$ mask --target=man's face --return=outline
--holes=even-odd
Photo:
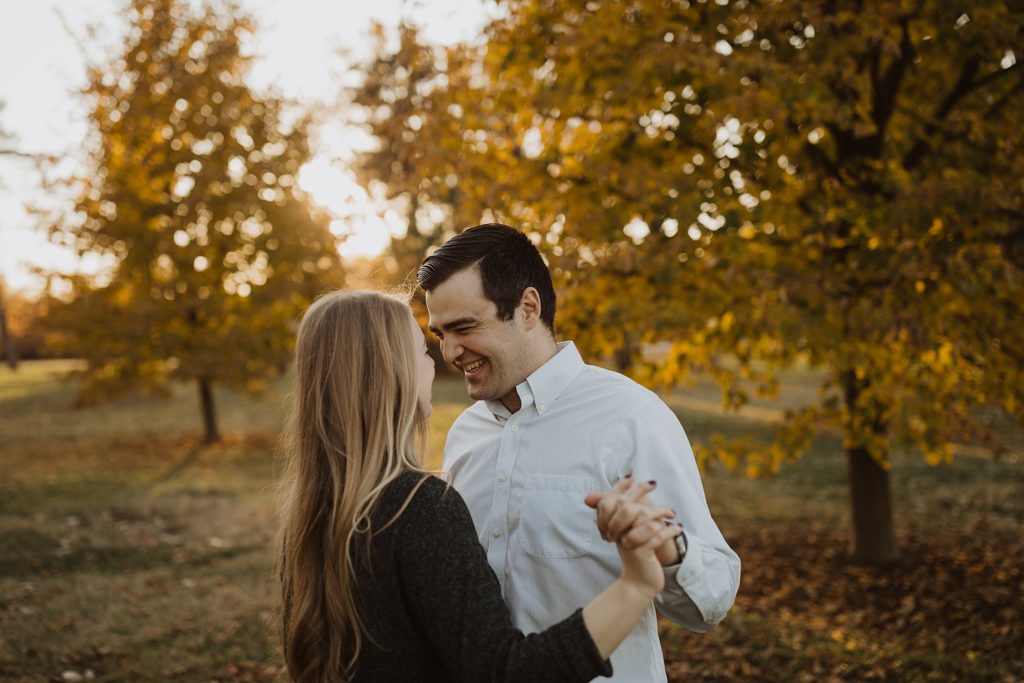
[[[515,392],[515,387],[527,377],[527,347],[529,340],[523,327],[519,308],[511,320],[503,321],[498,318],[496,305],[484,296],[480,274],[476,266],[458,272],[426,295],[430,329],[439,338],[441,351],[445,361],[454,365],[464,376],[470,397],[477,400],[499,400]]]

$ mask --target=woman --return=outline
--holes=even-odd
[[[542,633],[525,636],[515,629],[467,509],[458,493],[422,469],[421,454],[434,370],[422,333],[405,302],[376,292],[334,292],[319,299],[307,311],[300,326],[296,354],[297,383],[290,431],[287,489],[283,512],[282,567],[285,657],[291,677],[298,681],[586,681],[612,672],[607,658],[635,625],[663,584],[664,576],[653,550],[680,529],[664,521],[670,510],[645,508],[619,546],[624,568],[619,579],[587,605]],[[647,484],[631,485],[626,494],[636,501],[652,488]]]

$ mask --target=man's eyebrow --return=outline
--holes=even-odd
[[[471,316],[467,316],[450,321],[444,324],[441,329],[445,331],[464,326],[478,323],[476,318]],[[437,336],[440,331],[437,327],[429,324],[428,329]]]

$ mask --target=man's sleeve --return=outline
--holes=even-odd
[[[633,475],[638,480],[656,480],[657,488],[649,495],[655,504],[672,507],[676,512],[676,520],[683,525],[688,550],[680,564],[666,568],[666,588],[657,598],[656,605],[660,613],[689,630],[703,633],[722,620],[733,604],[739,587],[741,566],[739,557],[727,544],[710,513],[691,446],[685,433],[674,413],[656,396],[637,408],[626,422],[633,445]]]

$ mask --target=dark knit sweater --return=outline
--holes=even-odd
[[[405,511],[389,528],[379,531],[395,514],[424,475],[407,471],[386,489],[372,517],[374,530],[370,550],[370,569],[361,571],[357,579],[356,602],[369,638],[364,639],[356,670],[355,681],[368,683],[407,682],[580,682],[611,675],[611,663],[602,659],[584,624],[581,609],[541,633],[526,636],[514,628],[508,608],[502,598],[499,583],[478,540],[471,516],[460,495],[436,477],[428,477],[419,487]]]

